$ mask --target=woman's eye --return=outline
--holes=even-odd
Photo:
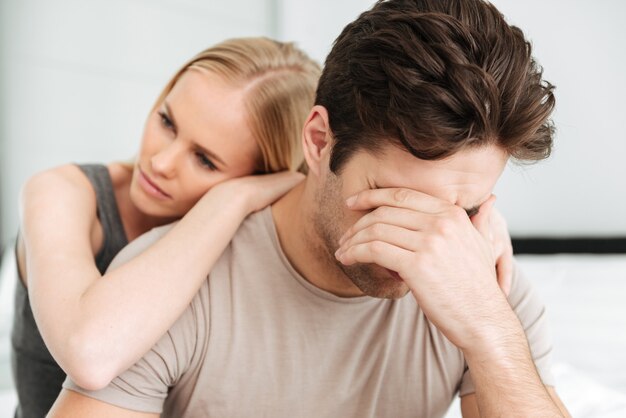
[[[205,167],[213,171],[217,170],[217,168],[213,162],[202,153],[200,152],[196,152],[196,156],[200,164]]]
[[[166,129],[173,130],[174,128],[174,126],[170,118],[162,111],[158,113],[160,117],[161,123]]]

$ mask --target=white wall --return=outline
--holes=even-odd
[[[357,18],[360,13],[368,9],[374,4],[376,0],[344,0],[340,1],[328,0],[319,0],[315,2],[314,7],[302,7],[302,2],[295,0],[278,0],[277,35],[281,40],[296,40],[299,46],[322,64],[326,56],[330,50],[335,39],[346,25]]]
[[[494,4],[515,24],[521,27],[533,41],[535,54],[545,70],[545,77],[556,85],[557,106],[554,117],[558,130],[554,155],[550,160],[526,169],[514,168],[507,171],[501,180],[496,192],[500,199],[500,206],[508,219],[512,232],[518,235],[548,234],[559,235],[626,235],[626,84],[626,28],[623,19],[626,14],[626,3],[622,0],[600,0],[593,2],[565,0],[493,0]]]
[[[550,160],[528,167],[510,166],[497,186],[498,206],[508,219],[511,232],[517,236],[532,235],[566,236],[577,235],[593,236],[626,235],[626,107],[623,102],[626,97],[626,26],[623,21],[626,11],[626,3],[622,0],[599,0],[595,2],[564,0],[493,0],[495,4],[513,24],[519,25],[533,42],[537,59],[545,68],[545,77],[556,85],[557,107],[554,117],[558,130],[554,153]],[[320,60],[327,54],[334,39],[345,25],[374,2],[367,0],[352,0],[346,1],[318,0],[313,8],[302,9],[297,0],[283,0],[280,17],[280,36],[284,39],[297,39],[305,49]]]
[[[167,78],[186,59],[203,48],[226,37],[250,35],[275,35],[284,40],[293,40],[321,62],[343,26],[372,4],[372,0],[319,1],[305,5],[297,0],[242,0],[226,2],[183,0],[0,0],[0,112],[0,210],[3,242],[15,233],[17,222],[17,197],[20,183],[37,170],[71,161],[108,161],[130,157],[136,151],[146,113]],[[534,41],[536,55],[545,68],[545,77],[557,85],[558,108],[554,117],[559,130],[553,159],[529,168],[509,168],[496,189],[500,209],[504,212],[515,235],[626,235],[626,113],[621,98],[626,96],[626,29],[621,20],[626,13],[626,3],[619,0],[599,0],[593,3],[568,0],[494,0],[495,4]]]
[[[32,174],[42,169],[68,162],[105,162],[132,158],[139,143],[145,117],[164,84],[183,62],[201,50],[228,37],[270,35],[274,33],[271,0],[237,0],[224,2],[192,0],[0,0],[0,46],[2,67],[0,83],[0,181],[2,217],[2,242],[15,235],[17,227],[17,198],[20,185]]]

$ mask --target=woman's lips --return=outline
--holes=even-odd
[[[160,188],[139,168],[139,183],[143,190],[148,194],[158,199],[164,200],[173,198],[168,194],[166,193]]]

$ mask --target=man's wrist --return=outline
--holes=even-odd
[[[505,360],[512,355],[516,357],[523,353],[528,353],[528,343],[522,325],[506,300],[502,296],[502,300],[492,301],[488,307],[482,307],[489,310],[489,314],[480,319],[474,321],[471,336],[460,348],[469,362],[475,359],[477,362]]]

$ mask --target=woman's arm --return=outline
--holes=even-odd
[[[215,187],[202,198],[187,215],[160,240],[138,257],[101,277],[96,267],[90,237],[95,211],[95,196],[76,184],[77,180],[49,175],[37,177],[27,183],[23,193],[23,233],[26,255],[29,290],[35,316],[42,335],[55,359],[74,381],[87,389],[95,390],[106,386],[110,380],[140,358],[174,322],[187,306],[244,218],[251,212],[266,206],[300,181],[303,176],[293,173],[282,173],[259,177],[235,179]]]

